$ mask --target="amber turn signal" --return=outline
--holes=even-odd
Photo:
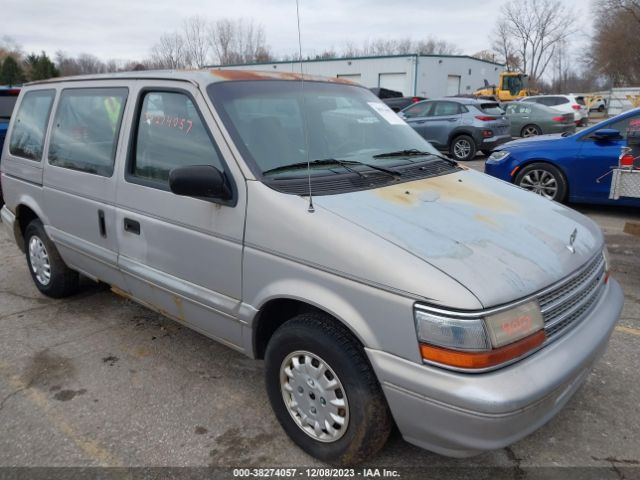
[[[493,350],[480,352],[458,351],[447,349],[426,344],[420,344],[421,354],[424,360],[431,361],[450,366],[469,369],[481,369],[495,366],[519,357],[531,350],[536,348],[542,344],[546,338],[544,330],[539,331],[518,341]]]

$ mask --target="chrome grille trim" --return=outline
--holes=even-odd
[[[595,304],[604,289],[605,260],[601,252],[579,271],[574,274],[568,279],[550,291],[546,292],[538,297],[544,321],[544,327],[547,338],[547,342],[554,339],[570,327],[582,319]]]

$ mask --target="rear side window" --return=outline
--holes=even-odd
[[[175,92],[145,92],[139,114],[134,152],[129,171],[130,175],[155,184],[161,188],[167,188],[170,170],[177,167],[199,165],[211,165],[224,172],[220,153],[210,137],[196,107],[188,95]]]
[[[460,108],[459,104],[452,102],[437,102],[434,107],[433,112],[431,116],[440,116],[455,115],[460,113]]]
[[[10,140],[10,154],[31,160],[40,161],[43,149],[44,135],[49,118],[53,101],[55,94],[55,90],[39,90],[25,93],[14,120],[14,124]]]
[[[494,103],[484,103],[480,104],[480,107],[483,112],[489,114],[496,115],[500,115],[504,112],[498,103],[492,102]]]
[[[49,164],[107,177],[111,176],[113,172],[117,141],[128,90],[124,88],[88,88],[86,89],[68,89],[63,91],[57,109],[48,155]]]
[[[568,99],[564,97],[550,97],[551,102],[549,105],[553,106],[558,105],[566,104],[570,102],[569,99]]]

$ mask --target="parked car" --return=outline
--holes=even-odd
[[[604,112],[607,108],[607,99],[601,95],[597,95],[590,99],[588,107],[589,111],[593,111]]]
[[[426,99],[425,97],[415,96],[403,96],[402,92],[376,87],[369,89],[377,96],[395,112],[399,112],[406,107],[412,104]]]
[[[609,274],[603,236],[596,224],[577,212],[467,168],[441,155],[372,93],[358,85],[306,77],[302,98],[298,75],[226,70],[205,71],[133,72],[34,82],[22,90],[2,155],[2,177],[7,203],[1,210],[2,222],[24,253],[35,286],[44,294],[59,298],[76,292],[79,274],[111,285],[113,290],[254,358],[265,359],[265,385],[275,415],[292,441],[322,461],[351,464],[366,460],[385,444],[394,423],[408,442],[445,455],[467,456],[509,445],[548,422],[576,392],[604,350],[621,311],[624,295]],[[481,105],[454,103],[479,116],[489,116]]]
[[[467,98],[449,97],[444,99],[419,102],[404,109],[399,114],[406,122],[435,147],[442,151],[448,151],[455,160],[466,161],[474,158],[477,151],[481,151],[487,155],[496,147],[511,140],[510,123],[504,112],[497,103]]]
[[[1,153],[12,112],[20,91],[18,88],[6,88],[0,87],[0,151]],[[1,185],[0,186],[0,209],[4,204],[3,195]]]
[[[506,105],[506,114],[511,123],[511,127],[510,132],[513,137],[530,137],[539,135],[569,132],[574,132],[576,127],[573,113],[568,113],[562,114],[544,105],[527,102],[513,102]]]
[[[557,111],[563,113],[573,113],[576,125],[581,126],[587,125],[588,121],[588,112],[583,99],[581,103],[574,95],[539,95],[522,98],[521,102],[527,102],[536,103],[548,106]]]
[[[640,206],[640,200],[623,197],[617,200],[609,200],[611,181],[610,171],[618,162],[618,158],[625,143],[627,129],[631,119],[640,119],[640,109],[634,109],[574,134],[566,134],[523,139],[513,141],[497,149],[486,162],[485,172],[500,179],[507,181],[556,201]]]

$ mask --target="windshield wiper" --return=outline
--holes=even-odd
[[[458,162],[454,160],[443,155],[431,152],[427,152],[414,149],[407,149],[405,150],[401,150],[373,155],[373,158],[387,158],[396,157],[419,156],[431,156],[447,161],[453,165],[458,166]]]
[[[401,173],[396,171],[362,162],[350,160],[342,160],[331,158],[326,159],[321,159],[310,161],[309,165],[313,166],[338,165],[361,176],[364,176],[362,172],[354,169],[350,166],[356,165],[360,165],[397,177],[401,175]],[[286,165],[269,169],[263,172],[263,176],[265,174],[275,173],[288,170],[306,168],[309,163],[305,162],[293,163],[295,164]]]
[[[402,157],[409,156],[420,156],[435,155],[430,152],[421,151],[416,149],[404,149],[406,150],[401,150],[389,152],[373,155],[373,158]]]

